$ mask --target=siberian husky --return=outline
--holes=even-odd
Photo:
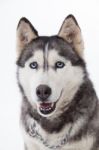
[[[21,122],[21,126],[24,140],[25,150],[99,150],[99,110],[98,99],[92,84],[87,73],[86,66],[83,55],[84,45],[81,30],[74,16],[70,14],[64,21],[57,35],[48,37],[49,36],[39,36],[38,33],[29,21],[25,18],[21,18],[18,25],[17,30],[17,74],[18,84],[22,95]]]

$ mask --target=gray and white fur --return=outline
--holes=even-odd
[[[99,150],[99,104],[97,96],[92,83],[89,78],[86,68],[86,66],[83,55],[84,45],[82,37],[81,30],[76,20],[73,15],[69,15],[63,23],[58,35],[53,36],[49,37],[45,36],[38,36],[38,33],[31,24],[26,18],[22,18],[19,22],[17,30],[17,79],[20,90],[22,94],[22,100],[21,115],[20,119],[23,137],[25,146],[25,150]]]

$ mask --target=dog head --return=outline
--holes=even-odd
[[[22,18],[19,22],[17,30],[17,52],[18,60],[17,58],[18,72],[18,82],[20,87],[23,94],[28,100],[33,107],[35,109],[36,109],[39,114],[45,117],[47,117],[54,116],[59,114],[65,109],[67,109],[67,107],[71,101],[72,101],[73,97],[83,82],[85,74],[85,64],[83,60],[83,50],[84,48],[83,41],[80,28],[74,16],[70,15],[64,20],[64,21],[58,34],[59,35],[49,37],[45,36],[39,36],[36,30],[26,18]]]

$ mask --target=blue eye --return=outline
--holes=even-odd
[[[38,67],[38,66],[37,62],[34,62],[30,63],[30,68],[33,69],[37,69]]]
[[[64,62],[58,61],[57,63],[56,61],[55,67],[56,69],[61,68],[63,68],[65,66]]]

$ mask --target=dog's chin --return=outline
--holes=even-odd
[[[39,103],[37,106],[37,110],[40,115],[44,117],[49,117],[49,116],[53,115],[54,111],[55,113],[56,106],[56,102],[47,102],[45,103]]]

